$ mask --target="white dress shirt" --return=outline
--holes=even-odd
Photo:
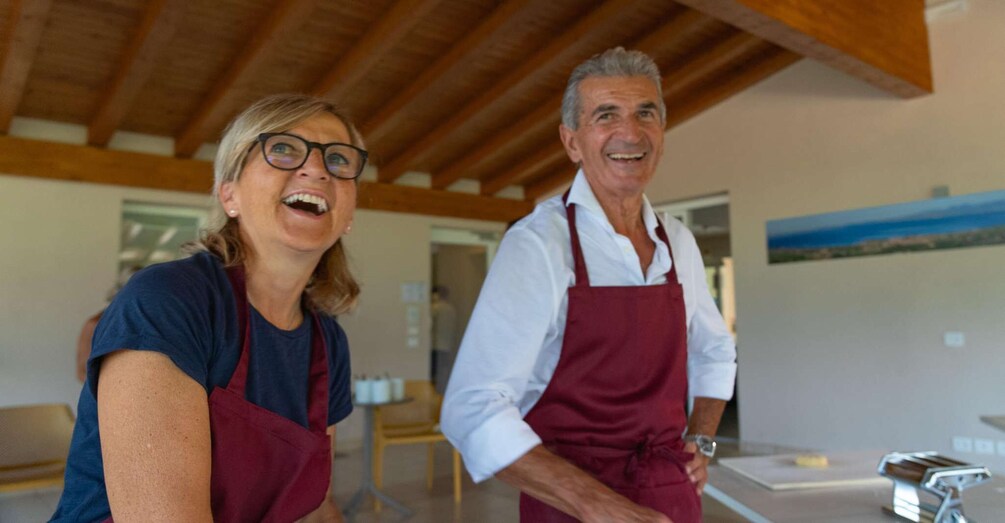
[[[542,442],[523,418],[542,396],[555,370],[561,351],[567,312],[568,288],[574,285],[575,278],[566,211],[560,195],[539,204],[531,214],[512,226],[503,238],[464,335],[445,396],[441,421],[442,431],[463,456],[466,465],[476,483],[490,477]],[[731,398],[736,370],[734,342],[707,288],[703,261],[692,234],[678,220],[672,219],[664,225],[671,243],[679,282],[683,285],[687,327],[689,392],[692,397]],[[617,234],[605,215],[581,170],[572,184],[568,203],[577,205],[577,226],[591,286],[635,286],[664,284],[672,262],[667,246],[656,235],[657,218],[647,199],[643,201],[643,219],[649,235],[656,245],[655,256],[644,275],[635,249],[627,237]]]

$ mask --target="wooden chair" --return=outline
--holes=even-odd
[[[25,406],[0,407],[0,492],[6,492],[63,485],[65,466],[75,419],[71,409],[66,404],[42,404]]]
[[[410,380],[405,382],[405,395],[414,400],[403,404],[378,407],[374,409],[374,482],[378,489],[382,487],[382,470],[384,447],[391,445],[427,443],[427,466],[426,471],[427,489],[432,490],[434,471],[434,443],[447,440],[439,430],[439,413],[443,397],[436,393],[433,383],[427,380]],[[453,448],[453,490],[455,503],[461,503],[461,463],[460,454]],[[377,500],[375,507],[380,511],[380,504]]]

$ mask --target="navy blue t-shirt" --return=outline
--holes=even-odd
[[[65,476],[65,486],[52,521],[103,521],[110,513],[105,488],[98,427],[96,394],[100,357],[121,349],[150,350],[165,354],[180,369],[205,388],[208,396],[216,386],[225,389],[236,366],[242,348],[235,301],[230,283],[221,262],[213,255],[203,252],[185,259],[152,266],[135,274],[103,314],[94,334],[86,384],[81,393]],[[307,397],[313,323],[308,315],[299,327],[291,331],[284,331],[272,325],[252,307],[250,315],[251,345],[246,399],[307,427]],[[333,425],[348,416],[352,410],[348,343],[344,332],[333,317],[319,313],[328,353],[329,402],[328,425]]]

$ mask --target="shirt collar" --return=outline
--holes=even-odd
[[[575,203],[582,209],[592,214],[613,231],[613,229],[593,191],[581,167],[577,173],[571,186],[566,206]],[[642,217],[648,233],[651,238],[658,241],[658,237],[655,232],[658,224],[656,215],[647,197],[643,193]]]

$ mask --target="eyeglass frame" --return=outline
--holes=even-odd
[[[359,178],[365,168],[368,157],[368,151],[351,144],[339,142],[332,142],[324,144],[307,140],[297,135],[284,132],[275,132],[273,133],[260,133],[255,141],[259,142],[263,158],[268,165],[279,170],[292,171],[300,168],[306,163],[310,156],[313,149],[318,149],[322,156],[322,162],[328,174],[340,180],[355,180]],[[265,148],[266,142],[271,138],[276,136],[289,136],[300,140],[307,145],[307,151],[301,163],[293,167],[280,167],[272,164],[269,160],[268,154]],[[325,151],[328,147],[334,145],[345,146],[357,151],[360,155],[361,160],[360,165],[355,176],[348,178],[335,174],[329,169],[327,164],[324,160],[324,155]]]

